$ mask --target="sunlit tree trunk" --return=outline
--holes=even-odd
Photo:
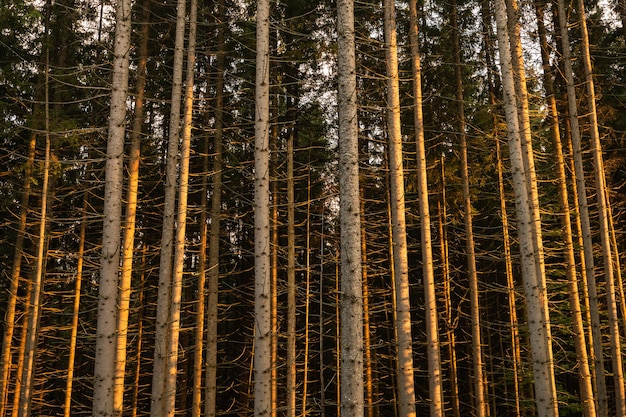
[[[276,116],[276,122],[270,126],[271,133],[270,146],[270,182],[271,204],[271,226],[270,237],[271,259],[270,263],[271,267],[270,277],[271,293],[271,332],[270,332],[271,344],[271,417],[276,417],[278,405],[278,294],[278,280],[279,258],[278,253],[280,249],[279,244],[279,215],[278,211],[279,201],[277,168],[279,163],[277,159],[278,155],[278,143],[279,129]],[[272,107],[279,108],[277,98]]]
[[[363,371],[363,309],[361,253],[361,229],[359,195],[359,176],[356,71],[354,16],[354,0],[338,0],[337,9],[338,53],[337,61],[338,75],[339,147],[340,223],[341,286],[339,294],[340,318],[340,349],[339,356],[341,361],[340,384],[340,407],[341,415],[359,417],[364,415]]]
[[[157,300],[155,338],[151,401],[151,417],[164,417],[167,413],[167,397],[173,394],[168,392],[168,365],[170,354],[169,335],[171,327],[170,317],[173,301],[172,297],[174,274],[174,258],[176,206],[177,174],[180,133],[183,68],[186,9],[186,0],[178,0],[174,51],[168,146],[167,150],[162,229],[160,255],[158,292]]]
[[[374,407],[373,388],[373,370],[371,346],[370,304],[369,303],[370,296],[369,287],[368,267],[367,244],[367,234],[365,224],[365,220],[361,224],[361,246],[363,282],[364,329],[364,368],[365,374],[364,379],[365,395],[364,393],[365,409],[365,414],[369,417],[374,417],[375,413]],[[365,208],[364,199],[361,197],[360,206],[361,215],[363,219],[365,215]]]
[[[30,297],[26,308],[28,317],[28,324],[25,328],[25,345],[23,355],[23,366],[21,374],[21,385],[19,395],[18,417],[30,417],[32,405],[35,374],[35,365],[39,335],[41,308],[41,302],[46,265],[46,251],[49,199],[50,165],[51,153],[50,132],[49,85],[49,51],[46,47],[45,84],[45,99],[44,103],[45,109],[45,143],[44,158],[39,227],[37,238],[37,251],[35,259],[35,266]]]
[[[120,241],[121,215],[123,196],[123,164],[126,123],[126,103],[128,95],[129,57],[131,41],[131,0],[119,0],[117,4],[112,87],[107,148],[104,200],[104,212],[97,321],[94,380],[93,416],[113,416],[114,392],[115,348],[118,284],[121,246]]]
[[[135,236],[139,178],[139,168],[141,153],[141,139],[142,129],[145,119],[144,100],[146,80],[146,68],[149,31],[150,1],[146,0],[143,5],[141,27],[141,37],[137,67],[137,73],[135,105],[132,125],[130,134],[131,138],[131,145],[129,153],[129,162],[127,170],[128,182],[125,216],[123,228],[122,264],[119,285],[116,348],[114,394],[114,415],[121,417],[124,407],[125,376],[129,310],[131,294],[131,286],[135,245]]]
[[[24,170],[24,182],[20,205],[20,214],[15,243],[15,251],[11,271],[8,302],[7,302],[4,326],[3,340],[2,341],[0,387],[0,417],[4,417],[7,409],[8,403],[9,379],[11,374],[13,337],[15,329],[16,311],[20,278],[22,271],[21,267],[24,256],[23,252],[24,248],[24,237],[26,233],[28,208],[28,202],[30,197],[36,144],[36,136],[33,132],[30,137],[28,148],[27,158]]]
[[[180,153],[179,182],[177,215],[175,231],[175,247],[168,327],[168,345],[167,366],[165,378],[165,412],[163,416],[173,417],[175,412],[177,385],[179,338],[181,323],[181,311],[185,250],[185,243],[189,185],[189,162],[190,158],[193,114],[195,58],[197,11],[197,0],[191,0],[189,16],[189,35],[188,33],[186,80],[184,104],[184,112]]]
[[[425,301],[428,366],[429,371],[430,409],[431,417],[438,417],[443,415],[444,411],[441,368],[440,349],[434,275],[428,194],[426,155],[425,151],[422,106],[421,75],[421,67],[418,40],[417,5],[415,0],[411,0],[409,4],[410,14],[410,36],[413,84],[414,114],[416,132],[418,185],[421,232],[421,240]]]
[[[256,81],[255,102],[256,106],[255,121],[255,186],[254,209],[255,271],[255,316],[254,381],[254,417],[269,416],[272,412],[271,377],[271,320],[270,231],[270,193],[269,150],[269,59],[269,22],[270,4],[269,0],[257,0],[256,26]]]
[[[294,185],[294,148],[294,127],[291,127],[288,138],[287,149],[287,236],[288,240],[287,247],[287,349],[286,368],[287,378],[286,385],[287,407],[286,417],[295,417],[296,413],[296,287],[295,264],[295,208]]]
[[[133,385],[131,405],[131,417],[137,417],[138,411],[140,387],[139,383],[141,375],[142,363],[141,361],[142,357],[143,336],[144,330],[143,321],[145,305],[144,294],[146,271],[147,264],[146,259],[147,246],[144,241],[142,249],[141,265],[140,284],[138,295],[139,310],[137,319],[138,325],[137,324],[136,342],[137,340],[136,349],[135,366],[133,378]]]
[[[626,416],[626,396],[619,326],[619,317],[616,298],[614,260],[611,246],[608,201],[602,147],[600,139],[596,106],[596,100],[588,32],[587,27],[584,0],[577,1],[582,43],[582,57],[586,88],[591,139],[591,153],[593,158],[596,196],[599,220],[599,229],[602,249],[603,263],[610,343],[613,377],[614,381],[616,416],[621,417]]]
[[[576,184],[578,204],[582,234],[588,291],[589,311],[591,317],[593,370],[595,377],[597,409],[597,414],[601,416],[608,415],[607,392],[603,356],[602,338],[595,273],[595,263],[593,249],[593,244],[582,152],[581,133],[578,118],[578,112],[574,76],[570,51],[571,47],[569,38],[565,7],[563,0],[557,0],[557,5],[562,48],[563,70],[566,82],[569,118]]]
[[[64,413],[64,417],[70,417],[71,413],[73,385],[74,379],[74,370],[76,355],[77,339],[79,327],[79,317],[83,271],[85,247],[86,241],[87,219],[87,212],[89,205],[88,190],[83,197],[82,216],[79,237],[79,245],[77,253],[77,264],[76,269],[73,308],[70,341],[68,349],[68,369],[65,392]]]
[[[555,167],[557,174],[559,201],[562,212],[560,218],[562,229],[562,237],[565,248],[565,264],[570,306],[572,317],[572,322],[571,326],[574,334],[574,342],[577,359],[577,364],[581,394],[581,399],[586,415],[596,417],[595,405],[587,352],[587,347],[578,287],[578,280],[576,268],[576,259],[573,241],[567,185],[567,180],[559,124],[559,118],[556,100],[554,93],[553,81],[546,30],[544,23],[544,6],[535,1],[535,6],[544,74],[544,85],[550,118],[551,130],[556,162]]]
[[[532,354],[533,373],[535,385],[535,398],[538,416],[543,417],[557,416],[558,412],[551,346],[551,341],[546,297],[545,278],[540,272],[541,239],[537,232],[536,218],[533,213],[536,206],[530,184],[532,180],[527,177],[530,175],[527,148],[522,138],[524,134],[520,127],[520,118],[516,101],[516,88],[514,78],[514,70],[507,27],[507,14],[504,0],[495,0],[495,11],[504,97],[504,107],[508,131],[509,154],[511,163],[512,181],[515,194],[515,201],[521,256],[521,267],[526,297],[529,331]],[[518,77],[520,72],[518,67]]]
[[[411,310],[409,294],[408,263],[408,254],[406,232],[402,138],[400,119],[400,102],[395,11],[393,0],[384,0],[384,26],[386,53],[387,87],[387,121],[390,182],[390,200],[392,230],[394,271],[396,291],[396,333],[398,393],[398,412],[401,417],[415,416],[415,400],[412,341],[411,330]]]

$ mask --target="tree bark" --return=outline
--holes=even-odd
[[[390,186],[390,200],[392,231],[394,272],[396,291],[396,335],[398,391],[398,412],[401,417],[415,416],[415,392],[411,327],[411,309],[409,291],[408,251],[406,233],[404,175],[401,125],[400,120],[400,101],[396,29],[395,6],[393,0],[384,0],[384,25],[387,79],[387,121]]]
[[[340,349],[339,356],[341,361],[340,376],[340,411],[343,416],[364,417],[363,368],[363,309],[361,251],[361,223],[360,216],[357,105],[354,11],[354,0],[338,0],[337,10],[338,54],[337,60],[338,70],[339,149],[340,223],[341,286],[340,291]]]
[[[107,417],[113,415],[114,391],[115,349],[118,285],[118,280],[121,246],[120,241],[121,215],[123,195],[123,163],[126,120],[126,103],[128,95],[129,55],[131,40],[131,0],[121,0],[117,2],[112,89],[109,123],[104,200],[104,215],[99,289],[98,320],[96,335],[93,408],[93,415]]]
[[[581,308],[573,240],[567,184],[567,180],[559,126],[559,118],[552,80],[553,76],[551,68],[547,36],[544,21],[543,5],[535,0],[535,6],[544,74],[544,85],[550,118],[549,119],[555,156],[555,168],[557,172],[558,197],[562,212],[560,218],[562,229],[562,239],[564,243],[565,265],[572,322],[572,328],[574,335],[574,342],[577,359],[577,365],[581,395],[581,399],[586,416],[595,417],[596,413],[593,393],[592,382],[587,353],[587,346]]]
[[[430,416],[435,417],[443,416],[444,412],[439,336],[432,249],[431,230],[428,195],[427,170],[422,109],[421,68],[418,40],[417,5],[415,0],[411,0],[409,4],[410,12],[410,36],[412,67],[414,107],[414,120],[416,131],[416,150],[418,181],[419,207],[421,230],[421,240],[425,302],[428,364],[429,373],[430,405]]]
[[[258,0],[256,19],[256,81],[255,102],[256,106],[255,121],[255,187],[254,208],[255,274],[255,317],[254,384],[254,417],[269,416],[272,412],[271,377],[271,323],[270,230],[269,124],[269,89],[270,85],[269,70],[270,57],[269,50],[269,17],[270,9],[269,0]]]
[[[529,168],[528,153],[528,136],[523,143],[523,133],[520,127],[520,117],[516,100],[516,87],[514,79],[514,64],[512,60],[511,45],[507,28],[507,14],[504,0],[495,0],[495,11],[504,97],[504,105],[508,134],[508,140],[512,174],[512,181],[515,194],[515,201],[521,257],[521,268],[526,298],[530,341],[532,354],[533,374],[535,385],[535,399],[538,417],[551,417],[558,416],[558,412],[551,346],[550,325],[546,309],[547,301],[545,278],[541,273],[540,260],[541,239],[537,232],[537,222],[534,213],[536,206],[533,195],[531,183],[533,178]],[[519,67],[516,73],[521,74]],[[528,115],[522,115],[523,119]]]

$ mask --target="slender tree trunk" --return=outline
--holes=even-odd
[[[360,219],[357,105],[354,10],[354,0],[337,0],[338,58],[339,161],[340,208],[341,272],[340,307],[340,348],[339,356],[341,361],[340,384],[340,410],[342,415],[347,416],[362,417],[364,413],[363,371],[363,308],[361,252],[361,223]]]
[[[310,309],[311,260],[311,175],[310,168],[307,168],[307,196],[306,211],[307,215],[306,220],[306,232],[305,239],[306,243],[305,252],[306,259],[305,272],[305,309],[304,339],[303,368],[302,373],[303,377],[302,388],[302,411],[301,416],[306,417],[308,410],[308,400],[307,402],[308,388],[309,358],[309,351],[310,343],[309,339]]]
[[[450,274],[448,237],[446,224],[448,218],[447,213],[445,171],[445,156],[442,154],[440,159],[442,184],[441,195],[438,204],[438,216],[440,243],[440,251],[443,281],[444,305],[446,327],[445,332],[447,345],[447,349],[450,363],[449,368],[449,378],[452,415],[456,417],[460,417],[460,410],[458,380],[458,366],[457,362],[455,329],[457,324],[453,313],[451,296],[452,288],[452,280]]]
[[[225,67],[224,30],[220,27],[217,38],[218,48],[216,60],[217,66],[215,128],[213,170],[213,188],[211,204],[211,219],[209,249],[207,330],[206,367],[206,391],[204,412],[206,417],[212,417],[216,415],[217,382],[217,353],[218,299],[220,263],[220,245],[222,178],[223,161],[222,150],[224,107],[224,77]],[[218,14],[220,21],[224,22],[225,10],[224,0],[218,0]]]
[[[591,317],[592,340],[593,348],[592,355],[594,366],[593,370],[595,375],[597,410],[597,414],[601,416],[608,415],[607,390],[606,386],[603,356],[601,325],[599,313],[598,298],[595,274],[595,263],[593,251],[593,244],[582,154],[581,133],[579,125],[577,102],[570,50],[570,46],[565,7],[563,0],[557,0],[560,33],[561,37],[564,73],[566,84],[570,127],[576,182],[578,205],[582,230],[584,257],[588,289],[589,310]]]
[[[279,330],[278,325],[278,274],[279,264],[278,260],[279,242],[278,230],[279,216],[278,209],[279,203],[278,180],[278,139],[279,133],[278,116],[279,100],[278,96],[274,94],[275,102],[271,106],[277,109],[276,114],[275,123],[270,126],[270,182],[271,204],[271,228],[270,235],[271,241],[270,245],[271,255],[271,271],[270,275],[271,279],[271,330],[270,334],[271,342],[271,417],[277,417],[278,399],[278,334]]]
[[[83,275],[84,256],[86,240],[87,220],[87,212],[89,205],[88,192],[86,189],[83,199],[82,215],[79,238],[79,246],[77,254],[77,262],[75,278],[74,298],[70,342],[68,349],[68,369],[65,392],[64,417],[70,417],[71,413],[73,385],[74,379],[74,370],[76,354],[77,339],[79,324],[79,316],[81,296],[81,290]]]
[[[367,234],[365,226],[365,220],[361,224],[361,244],[363,283],[364,326],[364,363],[365,377],[364,381],[365,391],[364,397],[365,403],[365,412],[368,417],[375,417],[373,391],[373,370],[371,346],[370,306],[369,301],[370,296],[369,287],[367,245]],[[360,210],[362,218],[365,218],[365,208],[364,199],[360,200]]]
[[[416,131],[418,186],[421,229],[421,241],[425,298],[426,326],[430,397],[430,411],[431,417],[438,417],[443,415],[444,411],[441,369],[440,349],[433,263],[428,192],[426,155],[425,151],[422,106],[421,75],[421,68],[418,40],[417,9],[416,0],[410,0],[409,4],[410,12],[410,37],[413,81],[414,115]]]
[[[180,152],[180,165],[178,199],[175,239],[175,248],[168,328],[168,348],[167,367],[165,377],[165,393],[166,397],[165,408],[163,416],[173,417],[175,413],[175,406],[177,387],[178,356],[181,321],[180,316],[181,312],[183,277],[184,273],[185,245],[189,184],[189,162],[190,158],[193,114],[195,61],[197,11],[197,0],[190,0],[189,29],[187,52],[187,66],[184,113],[182,131],[182,138]]]
[[[294,127],[292,127],[288,138],[287,151],[288,164],[287,167],[287,221],[288,234],[287,273],[287,285],[288,289],[287,298],[287,359],[286,363],[287,369],[287,379],[286,383],[287,397],[287,417],[296,417],[296,297],[295,254],[295,208],[294,185],[294,143]]]
[[[116,9],[116,30],[115,34],[112,91],[110,109],[104,200],[104,214],[97,323],[94,380],[93,415],[107,417],[113,415],[114,394],[115,347],[117,307],[118,281],[120,258],[120,236],[123,193],[123,163],[126,120],[126,103],[128,95],[129,55],[131,40],[131,0],[119,0]]]
[[[396,304],[397,313],[396,318],[396,333],[398,393],[398,412],[401,417],[416,416],[412,343],[411,328],[411,311],[409,291],[408,266],[408,254],[406,232],[402,138],[400,119],[400,103],[396,27],[395,8],[393,0],[384,0],[384,26],[386,53],[387,79],[387,119],[390,184],[390,199],[392,231],[394,273],[397,299]]]
[[[126,202],[125,223],[123,229],[122,266],[119,281],[118,309],[117,326],[114,395],[114,415],[121,417],[124,406],[125,376],[129,310],[131,294],[131,288],[135,242],[136,217],[137,209],[142,128],[145,120],[144,101],[146,78],[146,67],[149,32],[150,0],[146,0],[143,5],[141,27],[141,38],[137,68],[137,80],[134,115],[130,134],[131,138],[130,157],[128,169],[128,186]]]
[[[45,144],[39,227],[37,243],[37,253],[35,259],[35,269],[32,284],[32,288],[27,307],[28,325],[25,329],[25,346],[23,354],[24,358],[23,367],[21,374],[21,388],[19,392],[19,398],[18,417],[30,417],[32,406],[35,372],[35,363],[37,355],[37,349],[40,324],[41,308],[41,302],[46,265],[46,252],[49,199],[50,167],[51,152],[50,135],[49,82],[49,52],[47,48],[46,52],[45,83]]]
[[[565,249],[566,272],[570,305],[570,310],[572,314],[572,325],[581,393],[581,399],[586,416],[595,417],[596,414],[591,375],[588,359],[580,299],[578,288],[578,281],[572,231],[567,185],[567,180],[559,126],[559,118],[552,80],[553,76],[551,68],[548,43],[544,20],[543,6],[535,0],[535,6],[540,43],[544,74],[544,85],[550,118],[552,137],[555,155],[559,196],[559,202],[562,212],[560,218],[562,229],[562,237]]]
[[[495,140],[496,146],[500,204],[500,213],[502,225],[503,241],[507,284],[509,315],[509,322],[511,334],[511,350],[513,353],[512,365],[513,369],[513,380],[515,400],[515,416],[521,416],[519,377],[521,364],[522,364],[521,355],[519,331],[519,325],[517,317],[516,292],[513,271],[512,258],[506,202],[506,198],[504,188],[503,167],[500,143],[500,139],[496,136]]]
[[[608,201],[607,194],[608,194],[605,175],[601,141],[599,133],[594,82],[584,1],[578,0],[577,4],[578,8],[582,42],[582,57],[587,97],[591,139],[591,150],[594,166],[595,185],[599,219],[599,228],[602,250],[609,332],[613,375],[615,388],[616,416],[621,417],[626,416],[626,398],[620,337],[618,311],[616,297],[614,262],[611,246]]]
[[[169,344],[170,338],[169,333],[172,326],[170,311],[174,308],[173,304],[174,258],[176,206],[177,173],[180,133],[182,84],[183,72],[186,7],[186,0],[178,0],[173,63],[173,71],[168,144],[166,160],[166,173],[164,189],[163,221],[159,273],[154,354],[151,401],[151,417],[164,417],[167,413],[167,398],[173,395],[167,390],[176,386],[169,385],[168,368],[171,348]]]
[[[137,417],[140,387],[139,383],[141,374],[141,364],[143,340],[143,320],[145,304],[144,295],[146,268],[146,258],[147,246],[145,242],[143,242],[141,262],[141,266],[140,285],[138,293],[138,299],[139,309],[137,321],[138,322],[136,338],[137,342],[136,349],[135,366],[134,373],[133,388],[131,404],[131,417]]]
[[[9,380],[11,372],[12,358],[11,350],[15,328],[16,310],[20,277],[22,270],[21,266],[24,255],[24,237],[26,233],[28,208],[28,202],[30,198],[36,143],[36,136],[33,132],[30,137],[28,148],[27,159],[24,171],[24,183],[20,205],[20,214],[15,244],[15,249],[11,272],[10,281],[9,297],[6,309],[4,330],[2,343],[1,362],[2,360],[0,380],[0,417],[4,417],[8,407],[8,402]]]
[[[270,61],[269,46],[269,17],[270,9],[269,0],[257,0],[256,29],[256,83],[255,102],[256,106],[255,121],[255,192],[254,204],[255,228],[255,321],[254,378],[254,417],[269,416],[272,412],[271,377],[271,324],[270,221],[269,132],[269,91],[270,87],[269,68]]]
[[[458,21],[458,13],[456,0],[452,0],[451,21],[453,29],[453,37],[455,69],[456,92],[458,119],[458,137],[460,145],[461,163],[461,176],[463,196],[464,218],[468,275],[470,296],[472,342],[474,402],[475,414],[480,417],[485,417],[488,413],[488,403],[484,382],[484,371],[481,336],[479,293],[478,273],[476,267],[476,260],[473,229],[473,222],[472,203],[470,193],[470,186],[468,160],[467,142],[463,85],[461,66],[460,31]]]
[[[537,224],[534,212],[536,207],[528,176],[532,176],[528,167],[528,150],[522,139],[523,133],[520,128],[520,118],[516,101],[516,91],[514,77],[514,71],[507,27],[506,7],[503,0],[495,0],[495,9],[503,86],[505,112],[508,131],[509,152],[512,168],[512,180],[515,193],[515,200],[521,256],[521,267],[525,290],[535,386],[535,398],[538,416],[543,417],[550,417],[558,415],[549,323],[546,307],[547,302],[546,298],[545,277],[540,274],[540,263],[541,253],[537,253],[541,247],[540,237],[537,233]]]

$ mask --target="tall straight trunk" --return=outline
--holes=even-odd
[[[562,147],[556,98],[554,94],[553,79],[546,30],[544,22],[544,6],[535,0],[535,7],[540,44],[544,75],[544,85],[550,118],[551,130],[556,162],[555,167],[557,174],[559,201],[562,212],[560,218],[562,229],[562,238],[564,245],[565,265],[572,322],[572,326],[581,394],[581,399],[586,416],[595,417],[596,413],[590,368],[588,360],[587,347],[578,287],[578,280],[576,268],[576,259],[572,233],[571,216],[569,202],[565,164]]]
[[[173,417],[175,413],[175,407],[177,387],[177,382],[179,339],[181,323],[180,317],[181,311],[183,278],[184,272],[185,246],[189,184],[189,162],[190,158],[193,114],[195,57],[197,18],[197,0],[190,0],[189,29],[187,49],[187,67],[184,106],[184,112],[180,153],[178,201],[175,237],[174,260],[168,326],[168,348],[167,365],[165,377],[165,408],[163,416]]]
[[[445,171],[445,157],[443,153],[440,158],[441,170],[441,187],[442,187],[438,204],[438,216],[440,243],[440,252],[443,283],[444,312],[446,325],[445,332],[449,362],[449,387],[450,391],[452,414],[455,417],[460,417],[460,411],[459,392],[458,383],[458,367],[456,349],[456,339],[455,335],[456,321],[453,313],[451,296],[452,290],[452,279],[450,274],[449,255],[449,247],[446,223],[448,218],[447,211],[446,194]]]
[[[215,111],[215,128],[212,188],[210,237],[209,242],[207,315],[206,344],[206,390],[204,412],[207,417],[215,416],[216,412],[217,384],[216,378],[217,374],[217,343],[219,274],[220,270],[220,245],[222,178],[223,161],[222,150],[224,107],[224,83],[225,63],[224,30],[219,30],[217,38],[218,47],[216,60],[217,68]],[[224,0],[218,0],[218,15],[220,22],[224,22],[225,8]]]
[[[337,11],[338,53],[337,61],[338,69],[339,152],[340,236],[341,277],[340,300],[340,349],[339,356],[341,361],[340,384],[340,407],[341,415],[359,417],[364,416],[363,369],[363,308],[361,252],[361,222],[360,218],[357,104],[354,12],[354,0],[338,0]]]
[[[287,167],[287,236],[288,240],[287,249],[287,354],[286,366],[287,378],[286,384],[287,408],[286,417],[296,417],[296,301],[295,250],[295,207],[294,184],[294,143],[295,128],[292,127],[288,136],[287,153],[288,162]]]
[[[619,316],[616,297],[614,261],[612,252],[610,234],[608,192],[606,182],[603,157],[597,117],[595,91],[588,33],[586,21],[585,5],[583,0],[577,1],[582,42],[582,57],[586,88],[591,140],[591,153],[593,158],[596,196],[598,209],[599,223],[599,230],[602,250],[609,332],[612,363],[612,369],[614,381],[616,416],[621,417],[626,416],[626,394],[619,327]]]
[[[77,339],[79,326],[79,318],[83,273],[84,257],[86,240],[87,220],[87,212],[89,205],[88,191],[86,189],[83,198],[82,216],[79,237],[79,247],[76,255],[77,259],[74,294],[72,321],[71,328],[70,343],[68,349],[68,369],[65,392],[64,413],[64,417],[70,417],[71,413],[72,397],[74,377],[74,370],[76,355]]]
[[[508,132],[508,140],[512,174],[512,181],[515,194],[515,201],[521,257],[521,268],[526,298],[530,341],[532,354],[533,374],[535,385],[535,398],[538,416],[543,417],[557,416],[558,412],[551,346],[550,325],[546,309],[547,299],[544,276],[540,273],[541,243],[540,237],[537,233],[537,222],[534,213],[536,206],[533,195],[528,164],[528,149],[522,138],[524,134],[520,128],[520,119],[516,97],[516,88],[514,78],[514,66],[512,59],[507,22],[506,6],[503,0],[495,0],[495,8],[504,98],[504,106]],[[518,67],[518,77],[520,72]]]
[[[176,206],[177,174],[180,133],[182,85],[183,72],[186,4],[186,0],[178,0],[173,63],[173,69],[168,144],[166,160],[166,172],[164,188],[163,220],[162,229],[157,302],[154,356],[151,399],[151,417],[164,417],[167,412],[166,404],[168,396],[172,395],[168,390],[168,365],[170,354],[169,336],[172,304],[174,258]]]
[[[277,417],[278,391],[278,285],[278,273],[279,265],[278,261],[279,241],[278,229],[279,217],[278,209],[279,203],[278,180],[278,138],[279,134],[278,119],[278,114],[275,119],[275,123],[270,126],[271,133],[270,134],[270,182],[271,204],[271,228],[270,235],[271,241],[270,245],[271,257],[270,263],[271,267],[270,279],[271,291],[271,330],[270,334],[271,344],[271,417]],[[280,107],[278,95],[274,95],[275,101],[269,105],[277,109]]]
[[[488,413],[488,401],[486,397],[484,368],[482,351],[478,276],[474,241],[472,203],[470,193],[470,187],[466,128],[462,69],[461,64],[460,33],[456,0],[452,0],[451,21],[453,29],[453,38],[457,108],[458,137],[459,141],[461,158],[461,176],[463,197],[465,238],[466,244],[467,267],[470,297],[473,369],[474,405],[476,416],[485,417]]]
[[[141,19],[141,37],[137,67],[137,82],[133,120],[130,134],[131,138],[131,144],[129,154],[130,159],[127,170],[128,182],[125,216],[123,229],[122,264],[119,285],[116,348],[114,394],[114,415],[121,417],[124,406],[125,376],[129,310],[131,294],[131,286],[135,245],[135,236],[139,178],[139,168],[141,153],[141,139],[142,129],[145,119],[144,100],[146,80],[146,69],[149,34],[150,0],[146,0],[143,4]]]
[[[505,264],[509,313],[509,326],[511,334],[511,341],[513,380],[515,403],[515,416],[521,416],[519,379],[520,369],[522,363],[520,346],[519,327],[517,316],[516,293],[514,280],[508,219],[504,186],[503,169],[500,140],[497,136],[495,139],[496,146],[497,164],[500,204],[500,216],[501,216]]]
[[[269,46],[269,24],[270,4],[269,0],[257,0],[256,29],[256,81],[255,102],[256,106],[255,121],[255,187],[254,210],[255,274],[255,321],[254,336],[255,340],[254,355],[254,417],[269,416],[272,412],[271,377],[271,320],[270,231],[270,193],[269,153],[269,91],[270,87],[269,68],[270,61]]]
[[[594,365],[593,370],[595,377],[597,409],[597,414],[601,416],[608,415],[608,405],[603,354],[601,324],[599,312],[597,288],[596,284],[592,234],[587,196],[581,139],[581,132],[578,117],[577,99],[570,51],[571,47],[569,37],[564,0],[557,0],[557,6],[562,47],[563,69],[566,83],[570,129],[576,182],[578,205],[582,230],[583,248],[588,290],[589,310],[591,318],[592,342],[593,347],[592,356]]]
[[[144,330],[143,321],[145,305],[144,298],[144,294],[146,270],[146,258],[147,246],[144,241],[142,249],[140,283],[138,294],[138,300],[139,308],[137,320],[138,323],[136,335],[136,351],[135,364],[131,405],[131,417],[137,417],[140,388],[139,380],[140,381],[142,367],[141,366],[143,339],[142,339]]]
[[[365,392],[364,390],[365,412],[368,417],[374,417],[375,415],[373,392],[373,377],[371,343],[370,307],[369,300],[370,296],[369,287],[367,245],[367,234],[365,226],[365,222],[361,222],[361,244],[362,266],[364,322],[364,372],[365,370],[364,382]],[[360,208],[362,219],[365,215],[365,208],[364,199],[360,200]]]
[[[15,243],[15,249],[11,272],[9,295],[6,309],[4,329],[2,344],[0,378],[0,417],[4,417],[8,406],[9,379],[11,374],[13,337],[15,329],[16,310],[20,277],[22,270],[21,266],[24,258],[24,237],[26,233],[28,208],[28,202],[30,198],[36,143],[36,134],[31,134],[28,146],[27,158],[24,171],[24,182],[20,204],[20,214]]]
[[[126,103],[128,95],[129,55],[131,40],[131,0],[121,0],[117,2],[112,87],[107,147],[104,200],[104,211],[97,322],[94,377],[93,416],[113,416],[114,391],[115,349],[117,306],[119,267],[121,247],[120,242],[121,216],[123,196],[123,180],[124,170],[123,163],[126,120]]]
[[[303,377],[302,386],[302,399],[301,416],[306,417],[308,405],[307,397],[308,393],[309,354],[310,343],[309,339],[310,309],[310,301],[311,295],[310,291],[311,275],[311,186],[311,175],[310,168],[308,168],[307,177],[307,194],[306,213],[305,258],[306,256],[305,265],[305,305],[304,330],[303,335],[304,339],[303,366],[302,373]]]
[[[30,417],[32,406],[35,372],[35,363],[37,355],[41,310],[41,301],[46,265],[46,252],[49,198],[50,166],[51,153],[50,134],[49,85],[49,49],[46,47],[45,84],[45,99],[44,103],[45,109],[45,143],[43,172],[39,227],[37,238],[37,251],[35,259],[35,269],[32,281],[32,288],[27,307],[28,324],[25,328],[25,346],[23,354],[24,359],[21,375],[21,388],[19,392],[19,403],[17,417]]]
[[[439,336],[432,249],[431,231],[428,195],[427,170],[422,109],[421,68],[418,40],[417,0],[410,0],[409,4],[410,14],[410,29],[409,34],[411,49],[414,107],[414,120],[416,131],[416,151],[418,182],[419,206],[421,230],[421,240],[425,302],[428,366],[429,371],[430,407],[430,416],[435,417],[443,416],[444,411]]]
[[[400,103],[396,27],[395,8],[393,0],[384,0],[384,26],[386,53],[387,87],[387,124],[389,148],[390,196],[394,272],[396,291],[396,332],[398,395],[398,412],[401,417],[416,416],[415,403],[415,392],[411,327],[411,310],[409,290],[408,267],[408,253],[406,231],[404,177],[401,123],[400,122]]]

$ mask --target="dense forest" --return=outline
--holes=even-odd
[[[626,416],[624,365],[626,342],[626,303],[623,279],[626,243],[626,0],[0,0],[0,313],[2,317],[0,416],[299,416],[390,417],[435,416]]]

